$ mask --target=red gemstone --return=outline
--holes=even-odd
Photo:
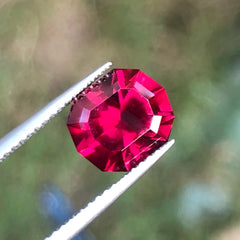
[[[174,116],[171,106],[164,88],[140,70],[136,69],[114,69],[108,75],[103,78],[99,84],[95,84],[86,90],[84,95],[78,97],[77,101],[73,104],[68,119],[67,125],[78,152],[103,171],[128,171],[137,165],[167,141],[172,127]]]

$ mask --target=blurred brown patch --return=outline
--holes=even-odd
[[[240,226],[238,225],[227,229],[221,233],[218,237],[212,239],[217,240],[239,240],[240,238]]]
[[[55,5],[52,14],[46,22],[45,18],[41,28],[38,44],[36,51],[36,59],[38,62],[46,71],[61,74],[71,71],[74,67],[74,63],[76,63],[79,56],[85,49],[87,43],[91,34],[91,28],[88,17],[86,9],[84,5],[76,1],[65,1],[63,2],[55,1]]]

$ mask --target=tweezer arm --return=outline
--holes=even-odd
[[[157,150],[145,160],[139,164],[136,168],[133,169],[116,183],[112,185],[109,189],[106,190],[92,202],[89,203],[86,208],[83,209],[65,224],[60,227],[59,229],[52,233],[53,234],[44,240],[70,240],[86,227],[90,223],[100,214],[107,208],[120,196],[135,182],[146,172],[147,172],[150,167],[152,167],[155,162],[171,148],[175,141],[174,139],[166,143],[159,149]]]
[[[35,133],[41,128],[52,118],[58,113],[78,94],[82,91],[89,85],[106,70],[109,69],[112,64],[111,62],[107,62],[95,71],[75,85],[62,94],[58,97],[49,103],[43,108],[28,119],[10,132],[1,139],[0,140],[0,162],[2,162],[9,154],[13,152],[18,148]]]

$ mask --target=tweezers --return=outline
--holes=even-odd
[[[71,239],[85,228],[101,213],[106,209],[149,169],[155,162],[171,148],[175,141],[174,139],[167,142],[146,159],[124,176],[117,182],[98,196],[84,208],[82,209],[67,222],[55,231],[48,237],[44,240],[66,240]],[[48,121],[54,117],[66,106],[80,93],[82,92],[108,70],[109,70],[112,64],[111,62],[107,62],[85,78],[66,91],[28,119],[10,132],[0,140],[0,162],[2,162],[8,155],[12,153],[18,148],[34,134],[48,123]]]

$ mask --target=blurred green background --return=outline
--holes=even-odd
[[[240,239],[240,161],[239,157],[240,125],[240,1],[230,0],[131,0],[114,1],[106,0],[73,0],[69,1],[45,0],[0,0],[0,137],[9,131],[79,80],[107,61],[113,61],[114,67],[123,68],[140,68],[166,88],[176,116],[171,137],[176,139],[176,145],[157,164],[103,214],[88,227],[98,240],[140,239],[181,240],[195,239],[230,240]],[[47,183],[52,183],[59,187],[70,199],[77,210],[82,207],[123,175],[122,173],[103,173],[81,157],[76,151],[67,130],[66,123],[69,106],[43,129],[3,162],[0,166],[0,240],[44,239],[54,229],[39,209],[39,193]]]

